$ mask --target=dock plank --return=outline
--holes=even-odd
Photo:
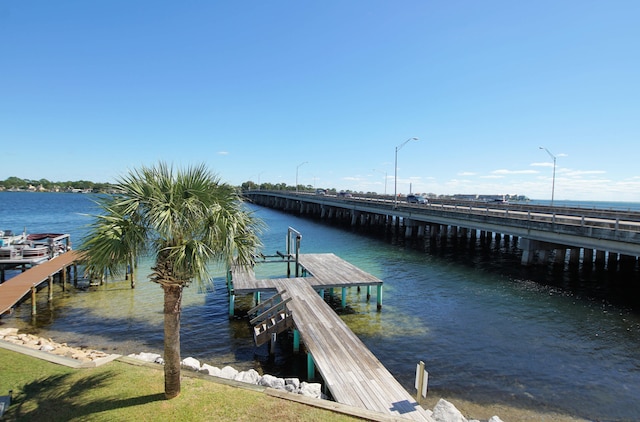
[[[0,285],[0,315],[4,314],[21,301],[24,297],[30,293],[32,287],[37,287],[49,279],[47,278],[53,275],[80,259],[80,253],[76,251],[69,251],[29,269],[9,279]]]
[[[306,273],[305,277],[267,279],[257,280],[253,271],[237,268],[231,269],[234,294],[274,291],[280,293],[283,300],[288,300],[287,307],[291,312],[295,327],[299,331],[301,340],[313,357],[317,369],[335,400],[340,403],[392,416],[424,421],[432,421],[428,414],[397,381],[375,356],[324,301],[317,290],[355,286],[381,286],[383,281],[332,254],[300,254],[297,260]]]
[[[372,285],[381,285],[383,282],[379,279],[331,253],[323,253],[321,254],[301,254],[299,257],[299,264],[314,278],[309,282],[315,287],[342,287]]]
[[[326,383],[327,387],[336,401],[345,404],[418,420],[429,420],[429,415],[398,382],[330,307],[324,301],[310,284],[286,279],[277,279],[276,284],[279,290],[286,291],[283,295],[292,298],[288,305],[305,346],[313,356],[316,366]]]

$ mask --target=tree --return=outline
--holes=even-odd
[[[193,279],[205,284],[209,279],[207,268],[209,263],[250,266],[254,264],[254,251],[260,244],[258,236],[263,224],[243,207],[241,199],[233,187],[223,183],[203,165],[175,171],[163,162],[154,167],[142,167],[117,180],[118,193],[98,200],[102,215],[97,215],[82,246],[88,271],[94,274],[103,274],[107,271],[118,276],[142,253],[152,253],[156,258],[150,279],[160,285],[164,292],[164,346],[165,398],[170,399],[180,394],[180,319],[183,288],[188,286]]]

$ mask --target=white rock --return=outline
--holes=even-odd
[[[302,395],[307,397],[322,398],[321,384],[317,383],[312,383],[302,382],[300,386],[300,390],[299,391]]]
[[[205,363],[206,364],[203,364],[200,370],[201,373],[203,373],[207,374],[211,376],[218,376],[219,378],[221,370],[218,368]]]
[[[233,380],[234,380],[238,373],[239,372],[235,369],[229,366],[224,366],[226,367],[222,368],[220,373],[218,376],[226,379]]]
[[[451,403],[441,398],[436,405],[433,410],[433,418],[438,422],[468,422],[467,420],[455,406]]]
[[[240,382],[257,385],[261,378],[261,377],[258,372],[253,369],[249,369],[248,371],[244,371],[240,372],[236,375],[235,380]]]
[[[158,356],[158,358],[157,356],[153,362],[157,364],[164,365],[164,359],[160,356]]]
[[[39,350],[46,352],[50,352],[56,349],[55,348],[55,347],[51,345],[47,344],[40,346]]]
[[[494,415],[495,416],[493,416],[487,421],[490,422],[503,422],[499,417]]]
[[[155,362],[157,358],[161,358],[161,355],[153,353],[141,352],[143,353],[135,354],[131,354],[127,356],[130,357],[147,362],[151,362],[151,363]]]
[[[264,386],[270,387],[275,389],[284,390],[285,388],[285,383],[284,379],[280,378],[267,374],[266,374],[261,377],[261,378],[258,384]]]
[[[16,328],[3,328],[1,329],[0,330],[0,336],[15,336],[17,335],[19,330]]]
[[[299,390],[300,386],[300,380],[297,378],[286,378],[284,379],[285,383],[285,386],[292,386],[294,390],[295,391]]]
[[[184,359],[183,359],[181,363],[182,367],[196,371],[200,371],[201,367],[200,361],[192,357],[188,357]]]
[[[285,384],[285,390],[290,393],[298,393],[299,391],[299,389],[296,389],[294,385],[290,384]]]

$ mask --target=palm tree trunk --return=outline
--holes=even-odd
[[[181,365],[180,342],[180,324],[181,302],[183,286],[175,285],[163,285],[164,295],[164,347],[165,397],[168,399],[174,398],[180,394],[180,377]]]

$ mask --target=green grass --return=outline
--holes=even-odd
[[[71,369],[0,348],[0,395],[6,395],[9,390],[13,390],[13,401],[3,420],[12,421],[164,421],[168,420],[193,421],[231,420],[235,421],[292,420],[319,421],[357,420],[340,414],[273,397],[263,393],[217,383],[198,377],[182,377],[182,394],[171,400],[165,400],[163,370],[114,361],[97,368],[83,369]]]

